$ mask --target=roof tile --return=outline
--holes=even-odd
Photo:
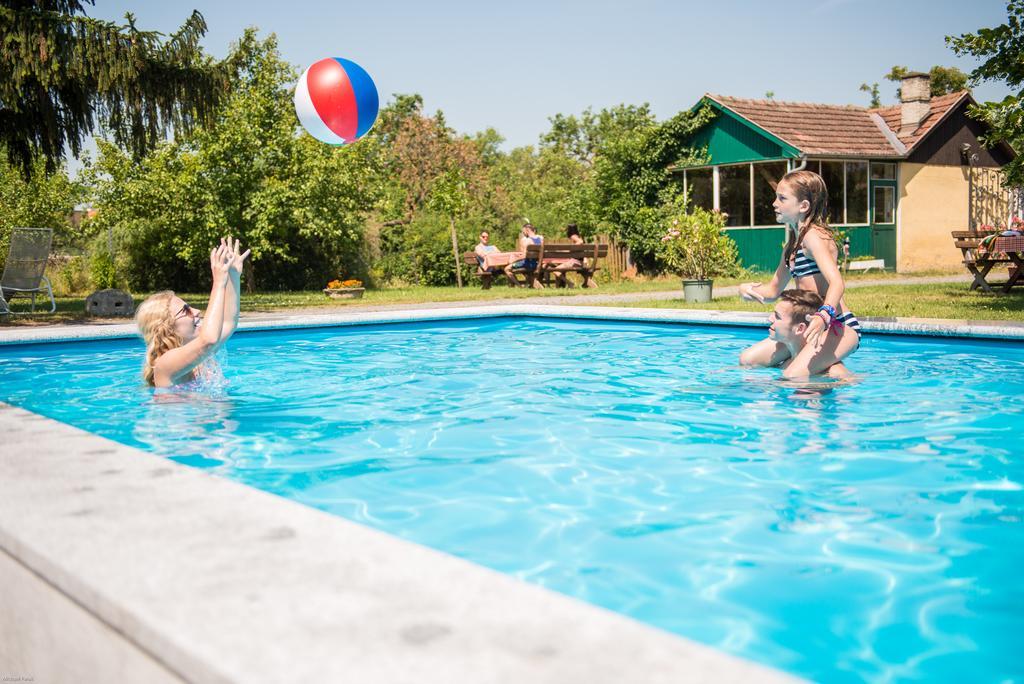
[[[900,106],[872,109],[860,107],[777,101],[773,100],[755,100],[708,94],[708,98],[713,100],[807,154],[826,156],[902,157],[903,155],[893,147],[871,117],[872,112],[878,114],[895,135],[898,131],[900,120]],[[918,129],[908,135],[899,137],[909,152],[928,132],[968,91],[931,98],[931,111]]]

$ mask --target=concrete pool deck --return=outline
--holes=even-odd
[[[253,681],[465,682],[786,681],[791,677],[514,578],[101,437],[0,402],[0,662],[4,675],[44,681],[248,682]],[[764,326],[765,314],[576,306],[509,305],[248,318],[241,330],[348,325],[499,316],[539,316],[753,326]],[[867,319],[866,332],[1024,340],[1024,325]],[[128,324],[2,330],[0,345],[133,337],[134,327]]]

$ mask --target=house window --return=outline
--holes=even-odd
[[[846,224],[864,224],[868,222],[868,163],[864,161],[848,161],[846,165]]]
[[[773,204],[776,194],[776,186],[787,171],[787,166],[786,162],[753,163],[753,183],[754,195],[753,202],[754,226],[777,226]]]
[[[685,170],[686,191],[692,207],[698,207],[710,211],[714,209],[713,172],[711,168]]]
[[[887,163],[871,162],[871,179],[876,180],[895,180],[896,176],[896,163]]]
[[[726,226],[751,226],[750,190],[750,165],[744,164],[733,166],[719,166],[719,209],[727,215]]]
[[[891,224],[895,223],[895,188],[888,186],[878,186],[874,188],[874,200],[873,223],[878,224]]]
[[[846,224],[844,194],[844,162],[822,161],[820,174],[825,182],[828,192],[828,224]]]

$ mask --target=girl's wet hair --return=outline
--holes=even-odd
[[[181,346],[183,341],[175,329],[175,320],[169,308],[170,303],[176,294],[172,291],[168,290],[155,293],[138,306],[135,317],[140,333],[147,346],[143,367],[143,379],[150,386],[154,385],[155,361],[166,352]]]
[[[575,235],[579,236],[580,234],[576,223],[571,223],[567,225],[566,232],[566,237],[571,237]]]
[[[831,237],[832,233],[827,221],[829,211],[827,186],[819,174],[806,170],[788,172],[780,181],[778,188],[785,184],[799,201],[807,200],[810,205],[806,216],[799,225],[796,234],[790,230],[784,254],[784,262],[789,263],[793,254],[802,242],[804,237],[811,228],[816,228],[825,232]]]

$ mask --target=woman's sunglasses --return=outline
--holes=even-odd
[[[196,313],[195,310],[186,303],[184,303],[183,306],[176,315],[174,320],[178,320],[185,316],[190,316],[195,317]]]

